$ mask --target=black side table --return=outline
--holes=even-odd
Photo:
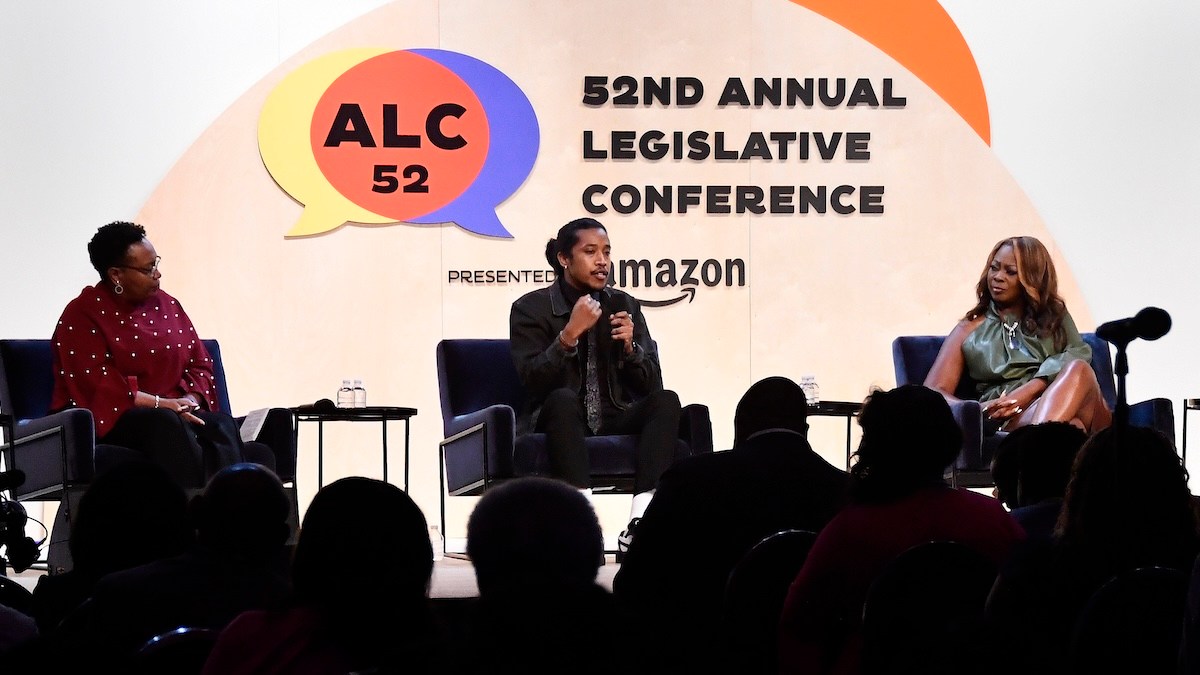
[[[404,421],[404,474],[403,489],[407,492],[409,488],[409,462],[410,419],[417,414],[416,408],[384,406],[372,406],[360,408],[329,408],[319,409],[312,406],[301,406],[292,409],[297,422],[294,432],[298,440],[299,422],[316,422],[318,426],[318,489],[323,486],[323,427],[325,422],[380,422],[382,429],[382,457],[383,479],[386,483],[388,479],[388,436],[387,427],[389,421]]]
[[[846,444],[845,448],[846,468],[849,471],[851,455],[853,451],[851,441],[852,422],[862,409],[862,402],[832,401],[823,400],[808,407],[808,416],[833,417],[844,417],[846,421]]]

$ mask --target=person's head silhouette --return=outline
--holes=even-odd
[[[526,477],[507,482],[488,491],[479,501],[469,519],[467,551],[473,562],[481,595],[510,590],[533,593],[578,588],[594,584],[603,556],[602,532],[596,515],[587,499],[578,490],[563,482],[542,477]]]
[[[806,435],[808,429],[807,416],[808,408],[805,394],[798,384],[786,377],[772,376],[760,380],[749,387],[737,404],[734,419],[734,448],[755,434],[772,430],[783,429]]]

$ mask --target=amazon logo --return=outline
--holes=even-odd
[[[643,307],[665,307],[686,301],[690,303],[694,299],[698,287],[702,285],[708,287],[746,287],[746,261],[739,258],[728,258],[723,261],[711,258],[706,260],[694,259],[662,259],[653,263],[648,259],[614,261],[610,283],[635,297]],[[677,290],[679,295],[662,299],[646,299],[636,290],[642,287]]]

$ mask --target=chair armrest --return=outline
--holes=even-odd
[[[709,408],[702,404],[690,404],[682,407],[680,421],[679,437],[689,444],[693,455],[704,453],[711,453],[713,449],[712,428]]]
[[[511,477],[513,444],[516,424],[515,412],[511,406],[497,404],[477,411],[453,417],[445,422],[446,439],[441,442],[441,457],[445,471],[449,495],[473,494],[479,491],[485,483],[496,477]]]
[[[1165,398],[1155,398],[1130,405],[1129,420],[1131,426],[1152,428],[1164,434],[1174,445],[1175,439],[1175,424],[1172,401]]]
[[[73,408],[32,419],[19,421],[14,430],[15,442],[8,460],[8,468],[19,469],[25,473],[25,482],[13,492],[17,499],[38,499],[60,491],[64,486],[89,481],[94,473],[94,419],[89,409]]]
[[[510,434],[510,440],[515,431],[515,411],[511,406],[500,404],[495,404],[479,410],[453,417],[446,421],[445,426],[446,438],[452,436],[478,424],[483,424],[493,427],[507,427]]]
[[[971,400],[962,400],[950,403],[951,412],[962,433],[962,447],[954,465],[957,469],[984,470],[990,468],[984,463],[982,449],[983,431],[981,405],[979,401]]]

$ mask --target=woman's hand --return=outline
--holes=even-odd
[[[190,423],[204,425],[204,421],[192,413],[199,409],[199,405],[190,397],[182,397],[173,399],[163,399],[160,403],[161,406],[173,410]]]
[[[989,419],[1007,419],[1019,415],[1025,408],[1017,398],[1010,396],[1004,396],[987,402],[981,405],[981,412]]]
[[[1009,392],[1005,392],[999,397],[981,405],[981,411],[989,419],[1005,420],[1019,416],[1030,408],[1038,399],[1046,387],[1045,381],[1038,378],[1034,379]]]

